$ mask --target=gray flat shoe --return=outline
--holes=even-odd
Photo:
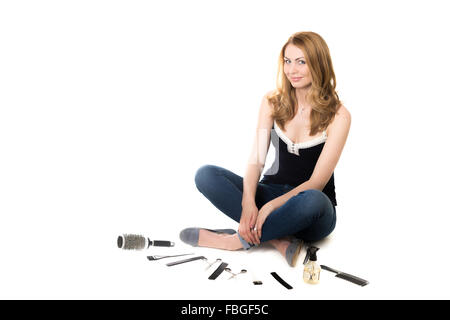
[[[200,229],[202,229],[218,233],[233,234],[237,233],[236,232],[236,231],[232,229],[216,229],[196,228],[186,228],[180,232],[179,236],[182,241],[190,245],[194,246],[198,246],[199,233]]]
[[[303,247],[303,241],[298,239],[294,239],[289,245],[286,251],[286,259],[288,263],[291,267],[295,267],[296,264],[302,247]]]

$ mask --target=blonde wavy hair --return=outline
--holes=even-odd
[[[312,109],[310,115],[310,135],[312,136],[326,129],[333,119],[341,102],[336,91],[336,79],[328,46],[321,36],[313,32],[297,32],[292,35],[283,46],[280,53],[278,62],[277,83],[276,82],[277,89],[272,94],[268,96],[268,100],[274,107],[272,115],[283,131],[285,123],[293,118],[297,110],[298,103],[294,88],[284,72],[284,62],[285,50],[288,44],[292,44],[301,49],[304,54],[306,62],[311,73],[312,83],[311,87],[306,98],[307,103],[311,105]]]

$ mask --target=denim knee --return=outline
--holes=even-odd
[[[326,198],[326,195],[321,191],[317,189],[307,189],[309,190],[305,190],[297,194],[296,196],[301,196],[305,198],[304,201],[309,205],[317,204],[319,202],[324,200],[324,195]]]
[[[212,177],[216,174],[217,170],[217,166],[206,164],[197,169],[195,176],[195,183],[198,190],[200,191],[205,188],[204,187],[204,186],[208,186],[210,182]]]
[[[302,206],[301,204],[303,215],[308,213],[313,215],[318,212],[323,211],[318,208],[325,208],[328,204],[329,200],[327,196],[321,191],[317,189],[308,189],[297,194],[296,197],[302,197]]]
[[[297,209],[301,212],[301,218],[307,227],[302,229],[294,235],[306,241],[311,242],[317,241],[325,237],[333,231],[336,221],[335,208],[326,194],[316,189],[310,189],[299,193],[297,196],[299,197],[299,201]]]

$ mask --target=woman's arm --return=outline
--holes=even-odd
[[[265,95],[263,99],[260,107],[257,126],[254,141],[248,162],[246,173],[243,179],[242,211],[238,231],[243,238],[243,239],[250,243],[258,243],[258,238],[253,230],[259,213],[255,200],[256,191],[260,176],[265,164],[265,160],[269,146],[271,128],[273,123],[272,116],[271,107]]]
[[[274,210],[280,207],[293,196],[294,196],[303,191],[310,189],[317,189],[322,191],[333,173],[337,164],[347,139],[351,123],[351,116],[349,112],[345,107],[341,106],[333,121],[329,126],[328,131],[328,136],[319,158],[316,164],[313,172],[309,180],[301,184],[295,188],[270,202],[270,207]]]
[[[255,202],[255,196],[258,183],[265,164],[267,154],[270,144],[270,134],[273,123],[272,112],[272,108],[266,97],[272,92],[268,92],[263,98],[260,106],[256,131],[253,142],[253,144],[247,164],[247,169],[243,179],[243,193],[242,204]]]

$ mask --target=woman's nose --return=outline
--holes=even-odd
[[[296,66],[292,64],[293,65],[288,66],[288,74],[292,75],[296,73],[297,69],[297,67]]]

